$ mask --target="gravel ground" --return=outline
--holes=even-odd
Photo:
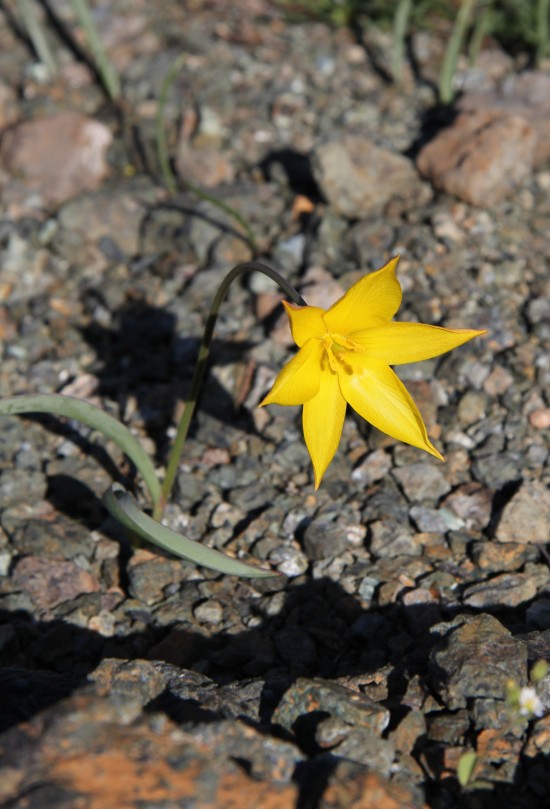
[[[215,289],[231,266],[254,255],[236,220],[184,188],[186,180],[199,184],[243,215],[255,234],[260,258],[281,270],[310,303],[327,306],[357,279],[398,253],[404,297],[399,319],[490,331],[445,357],[399,368],[446,463],[390,439],[349,414],[339,450],[316,494],[297,408],[256,407],[293,348],[277,289],[261,275],[233,286],[218,323],[212,363],[166,519],[172,527],[211,547],[274,568],[279,578],[241,581],[187,565],[151,547],[135,547],[101,506],[101,494],[115,478],[131,483],[146,508],[146,494],[115,446],[87,428],[48,417],[3,420],[0,436],[0,803],[10,807],[138,807],[344,809],[547,807],[550,803],[550,674],[537,682],[539,717],[512,710],[506,700],[509,679],[525,688],[534,661],[550,658],[549,488],[550,279],[550,109],[535,98],[539,87],[550,89],[550,71],[517,72],[522,65],[491,45],[474,69],[461,65],[457,77],[464,111],[458,118],[436,108],[433,82],[445,43],[434,34],[413,34],[414,66],[398,88],[387,81],[389,39],[372,28],[362,39],[316,22],[293,24],[268,1],[161,3],[92,3],[107,50],[122,77],[122,104],[107,103],[91,67],[50,30],[60,71],[50,80],[36,63],[6,4],[0,10],[8,24],[0,28],[0,394],[62,392],[95,402],[127,424],[161,465],[190,381],[202,326]],[[168,95],[164,124],[181,191],[170,196],[162,181],[155,143],[156,104],[166,71],[183,51],[187,57]],[[463,753],[477,750],[476,784],[463,790],[455,772]],[[65,0],[54,11],[78,44],[83,38]],[[478,97],[486,115],[473,136],[465,117]],[[458,148],[463,149],[459,183],[451,170]]]

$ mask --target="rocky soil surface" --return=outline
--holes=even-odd
[[[433,86],[446,40],[435,33],[415,32],[410,42],[414,63],[398,88],[387,80],[391,39],[374,28],[359,37],[314,21],[294,24],[268,0],[150,3],[143,0],[91,3],[105,46],[122,79],[122,102],[110,104],[84,55],[85,43],[68,1],[54,4],[64,38],[47,25],[59,68],[52,78],[36,62],[9,3],[0,6],[0,285],[1,395],[58,391],[95,402],[130,426],[162,467],[189,382],[208,305],[225,272],[254,253],[237,221],[184,186],[194,182],[239,212],[255,234],[258,256],[282,271],[310,303],[327,306],[358,278],[398,253],[404,299],[399,319],[490,331],[443,358],[399,368],[446,463],[384,437],[350,413],[339,450],[317,494],[301,432],[299,408],[256,408],[280,368],[294,350],[276,287],[261,275],[232,287],[218,324],[210,370],[167,517],[169,524],[195,540],[274,569],[278,578],[242,581],[194,568],[151,547],[135,547],[102,507],[100,496],[114,478],[133,482],[145,508],[146,494],[116,448],[90,429],[51,418],[2,419],[0,437],[0,804],[11,807],[72,808],[408,809],[466,807],[547,807],[550,803],[550,674],[537,684],[541,716],[514,714],[505,699],[508,680],[525,687],[535,660],[550,659],[549,487],[550,367],[550,71],[533,71],[489,42],[475,67],[458,66],[456,110],[438,110]],[[162,178],[154,136],[159,95],[166,73],[182,53],[186,58],[168,94],[163,121],[180,190],[170,195]],[[479,755],[475,785],[464,790],[457,781],[457,762],[472,749]]]

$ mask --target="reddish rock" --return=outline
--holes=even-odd
[[[466,93],[459,101],[459,108],[464,111],[493,109],[520,116],[532,126],[536,137],[534,160],[535,167],[542,166],[550,157],[550,73],[546,71],[526,71],[519,73],[513,73],[505,78],[497,90],[481,93]]]
[[[537,720],[531,733],[525,749],[525,755],[529,757],[534,757],[542,754],[546,756],[550,753],[550,714],[549,714]]]
[[[550,491],[541,481],[525,481],[504,508],[501,519],[496,531],[496,539],[500,542],[533,543],[548,543],[550,539]]]
[[[219,151],[212,148],[194,148],[183,141],[179,146],[176,157],[176,165],[177,171],[183,182],[187,181],[206,188],[212,188],[224,183],[231,183],[235,178],[235,171],[228,158]]]
[[[417,159],[418,170],[438,189],[475,205],[484,207],[496,204],[509,195],[528,177],[533,168],[536,136],[532,127],[524,118],[501,111],[489,109],[461,113],[450,127],[443,130],[422,149]]]
[[[550,428],[550,408],[538,408],[529,414],[529,421],[531,425],[536,429],[542,430]]]
[[[68,111],[51,116],[23,122],[6,131],[1,142],[0,159],[9,173],[20,182],[27,191],[39,195],[44,205],[58,204],[84,191],[97,189],[109,172],[105,154],[112,140],[111,132],[100,122],[78,113]]]
[[[253,779],[238,766],[192,738],[164,717],[157,714],[143,716],[134,721],[133,712],[120,703],[118,707],[108,700],[89,696],[78,696],[64,702],[62,709],[35,718],[23,727],[5,735],[0,742],[0,801],[19,803],[32,788],[36,805],[49,805],[48,795],[55,794],[58,805],[85,806],[89,809],[132,809],[144,806],[187,806],[193,809],[295,809],[298,797],[298,787]]]
[[[497,396],[503,394],[511,387],[514,382],[514,378],[512,374],[500,365],[495,365],[495,366],[483,384],[484,390],[491,396]]]
[[[81,594],[96,592],[100,589],[97,581],[91,574],[81,568],[73,562],[44,559],[32,556],[26,556],[18,562],[13,573],[13,579],[34,601],[39,608],[48,610],[63,602],[69,601]]]
[[[389,782],[374,772],[360,771],[349,761],[337,768],[336,776],[331,777],[329,784],[318,804],[319,809],[366,809],[427,809],[426,805],[418,798],[418,794],[405,785]]]
[[[482,571],[496,573],[519,570],[525,563],[529,546],[522,544],[509,542],[505,544],[490,542],[483,540],[476,544],[473,551],[473,558],[476,564]]]
[[[10,85],[9,85],[0,80],[0,130],[12,124],[16,121],[18,112],[17,99],[17,95]]]

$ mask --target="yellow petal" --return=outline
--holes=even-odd
[[[409,393],[393,371],[385,364],[365,358],[364,356],[355,354],[353,360],[353,373],[339,372],[339,382],[342,393],[347,402],[366,420],[380,430],[396,439],[420,448],[443,460],[440,454],[430,442],[421,416]]]
[[[323,349],[319,341],[314,338],[307,342],[283,368],[276,378],[271,390],[259,405],[263,406],[268,404],[293,405],[303,404],[315,396],[319,390]]]
[[[327,369],[321,373],[319,391],[316,396],[305,403],[303,410],[303,427],[305,441],[313,463],[315,479],[315,489],[319,487],[321,480],[337,449],[340,439],[346,411],[346,403],[340,390],[337,374]]]
[[[391,322],[380,326],[356,332],[350,335],[350,339],[361,346],[365,351],[367,357],[391,365],[395,365],[419,361],[435,357],[459,346],[473,338],[487,332],[474,330],[458,329],[454,330],[417,323]]]
[[[402,297],[401,287],[395,276],[395,270],[399,257],[395,257],[379,270],[365,276],[353,285],[324,315],[324,320],[329,331],[344,335],[383,324],[394,316],[400,305]]]
[[[324,310],[319,307],[312,306],[298,307],[283,301],[283,305],[290,321],[290,325],[292,336],[296,344],[300,347],[304,345],[306,341],[312,337],[322,338],[326,332],[326,328],[323,318]]]

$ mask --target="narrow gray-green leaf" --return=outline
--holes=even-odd
[[[467,751],[460,757],[457,769],[457,777],[459,782],[462,787],[466,787],[470,785],[473,773],[478,760],[478,755],[473,751]]]
[[[111,514],[123,524],[143,538],[152,542],[182,558],[202,566],[222,573],[244,577],[265,577],[279,575],[268,570],[251,566],[187,538],[151,518],[140,510],[131,496],[120,484],[114,483],[103,496],[104,504]]]
[[[141,444],[122,423],[90,403],[71,397],[58,394],[38,394],[17,396],[0,400],[0,415],[18,415],[32,413],[42,413],[58,415],[77,420],[90,427],[99,431],[109,439],[113,440],[132,461],[140,472],[149,490],[154,506],[159,501],[161,494],[160,485],[151,460]]]

